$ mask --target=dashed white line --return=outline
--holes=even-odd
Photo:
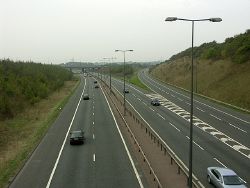
[[[186,102],[184,102],[188,105],[190,105],[190,103]]]
[[[152,111],[155,111],[153,108],[149,107]]]
[[[92,124],[94,125],[95,124],[94,120]]]
[[[93,162],[95,162],[96,158],[94,153],[93,156]]]
[[[178,100],[182,101],[184,100],[178,97],[177,98]]]
[[[228,124],[239,130],[246,133],[248,132],[244,130],[230,123]]]
[[[161,114],[157,113],[157,115],[161,117],[161,118],[165,120],[165,119]]]
[[[202,112],[206,112],[205,111],[197,107],[196,108],[196,109]]]
[[[187,136],[186,137],[187,139],[191,139]]]
[[[148,105],[144,102],[141,102],[145,105]]]
[[[215,160],[219,163],[224,167],[227,168],[226,165],[225,165],[220,161],[216,158],[212,158]]]
[[[170,94],[166,91],[165,92],[166,94]]]
[[[180,129],[179,129],[174,125],[172,123],[168,123],[178,131],[180,132]]]
[[[142,100],[140,98],[136,98],[140,101]]]
[[[175,96],[171,94],[171,96],[175,98]]]
[[[135,97],[137,96],[135,94],[131,94]]]
[[[209,115],[221,121],[221,119],[216,116],[212,114]]]
[[[204,148],[203,148],[198,144],[194,141],[193,142],[202,150],[204,150]]]
[[[93,133],[93,140],[95,140],[95,135]]]
[[[94,113],[93,111],[93,115],[94,117]]]

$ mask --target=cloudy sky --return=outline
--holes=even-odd
[[[213,41],[222,42],[227,38],[243,32],[250,28],[250,0],[137,0],[0,0],[0,59],[5,58],[9,58],[15,60],[32,60],[36,62],[51,63],[64,63],[70,61],[99,62],[105,57],[116,57],[118,61],[122,61],[122,54],[113,52],[116,48],[122,50],[131,49],[135,50],[126,54],[127,61],[145,61],[164,60],[169,58],[173,55],[191,46],[191,23],[182,21],[170,22],[164,22],[165,18],[169,16],[175,16],[181,18],[197,19],[215,17],[220,17],[224,20],[220,23],[204,22],[195,22],[195,45]]]

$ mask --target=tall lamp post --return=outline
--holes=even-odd
[[[110,88],[110,94],[111,92],[111,64],[110,60],[111,60],[113,64],[113,59],[117,59],[114,57],[110,57],[112,58],[104,58],[102,59],[109,60],[109,80],[110,84],[109,82]]]
[[[191,100],[190,117],[190,134],[189,151],[189,173],[188,184],[189,188],[192,188],[192,162],[193,144],[193,81],[194,83],[193,74],[193,53],[193,48],[194,30],[194,22],[201,21],[202,21],[221,22],[222,20],[221,18],[217,18],[199,19],[186,19],[174,17],[168,17],[164,20],[167,21],[178,21],[176,20],[188,21],[192,22],[192,42],[191,67],[191,92],[190,90],[191,96]]]
[[[126,115],[126,111],[125,102],[126,102],[125,97],[125,53],[128,52],[133,52],[133,50],[115,50],[115,52],[123,52],[124,56],[124,71],[123,69],[124,75],[123,74],[124,78],[124,82],[123,95],[124,97],[123,96],[124,100],[124,117]]]

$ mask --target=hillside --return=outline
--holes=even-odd
[[[8,59],[3,59],[5,60],[0,60],[0,120],[6,119],[14,117],[17,113],[21,112],[30,105],[33,105],[42,99],[47,98],[49,94],[55,91],[63,86],[65,81],[72,79],[72,73],[69,71],[59,66],[53,65],[47,65],[30,62],[15,62]]]
[[[246,33],[238,35],[232,38],[226,39],[224,43],[218,44],[214,42],[205,44],[195,48],[195,54],[194,65],[197,65],[197,71],[194,68],[194,81],[196,80],[195,76],[197,72],[197,93],[243,108],[250,110],[250,98],[249,96],[250,90],[250,33],[248,29]],[[191,73],[191,58],[187,55],[191,55],[190,48],[173,56],[167,61],[150,69],[150,73],[155,77],[163,81],[189,90],[190,89]],[[206,56],[203,54],[208,54],[209,51],[213,51],[216,55]],[[214,44],[217,48],[213,47],[207,44]],[[196,83],[194,83],[194,92],[196,89]]]

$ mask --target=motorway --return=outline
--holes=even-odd
[[[10,185],[11,188],[44,187],[48,188],[51,187],[75,187],[86,187],[90,188],[101,187],[147,187],[146,181],[133,160],[120,132],[115,119],[111,112],[110,107],[105,96],[102,91],[102,88],[94,88],[94,78],[88,77],[81,77],[81,82],[76,91],[62,110],[60,114],[36,149]],[[82,128],[85,132],[86,142],[82,145],[75,145],[73,146],[69,144],[69,132],[72,130],[78,130]],[[88,93],[91,100],[82,100],[83,93]]]
[[[194,139],[193,154],[193,173],[205,187],[213,187],[206,182],[206,169],[210,166],[222,166],[231,168],[246,182],[249,188],[250,178],[249,174],[250,170],[250,118],[249,114],[245,114],[199,97],[195,96],[194,101],[194,126],[193,135]],[[180,89],[163,84],[156,80],[151,78],[146,71],[140,71],[139,76],[140,80],[152,90],[152,92],[146,92],[132,85],[128,84],[126,86],[131,91],[126,96],[126,101],[132,105],[136,110],[145,120],[160,136],[166,143],[186,165],[188,168],[189,144],[190,94]],[[112,86],[122,94],[123,89],[123,82],[116,79],[112,79]],[[161,101],[161,106],[157,107],[150,106],[151,98],[157,98]]]

